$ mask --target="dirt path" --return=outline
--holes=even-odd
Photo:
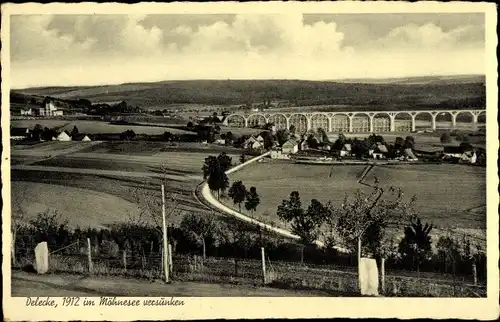
[[[211,284],[188,282],[174,282],[168,285],[159,280],[154,282],[116,277],[90,277],[66,274],[62,275],[39,275],[18,271],[12,272],[11,291],[12,296],[24,297],[47,296],[158,296],[168,296],[185,297],[196,296],[207,297],[252,296],[274,297],[295,296],[328,296],[333,294],[320,291],[288,290],[257,286],[222,284]]]

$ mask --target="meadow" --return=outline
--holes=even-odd
[[[443,165],[376,166],[370,171],[363,181],[369,184],[374,184],[374,176],[378,177],[380,184],[386,188],[390,186],[402,189],[406,198],[416,197],[416,209],[422,218],[431,222],[439,229],[456,228],[467,230],[486,229],[486,216],[484,210],[486,190],[485,173],[484,168],[461,165]],[[257,209],[255,216],[282,226],[276,214],[277,208],[281,203],[283,199],[288,199],[291,192],[295,190],[299,192],[303,208],[307,208],[311,199],[315,198],[324,203],[330,201],[337,206],[341,204],[346,196],[352,196],[355,191],[359,190],[369,193],[370,188],[357,182],[357,176],[363,171],[364,166],[343,165],[339,166],[311,165],[296,164],[281,162],[271,162],[252,165],[230,175],[230,183],[241,179],[247,188],[255,186],[260,196],[260,203]],[[231,200],[226,197],[223,201],[228,205],[236,209]]]
[[[61,215],[63,219],[68,220],[69,226],[74,228],[79,227],[103,228],[107,224],[123,221],[127,219],[129,215],[137,215],[139,212],[138,206],[131,202],[107,193],[98,192],[87,189],[63,185],[31,182],[13,181],[11,185],[13,200],[13,210],[15,213],[18,205],[25,213],[28,220],[34,218],[38,213],[42,213],[48,210],[53,211],[57,211]]]
[[[187,131],[172,127],[159,126],[123,125],[112,124],[101,121],[97,121],[77,120],[73,121],[63,120],[56,120],[43,119],[39,120],[14,120],[10,123],[15,127],[24,127],[32,129],[36,124],[40,124],[44,127],[52,128],[56,128],[60,131],[66,131],[71,132],[76,125],[80,133],[90,134],[111,133],[121,133],[127,130],[132,130],[137,134],[160,135],[167,131],[173,134],[188,134],[193,132]]]

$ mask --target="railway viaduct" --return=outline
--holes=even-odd
[[[358,133],[389,132],[411,132],[416,131],[418,122],[423,122],[422,117],[426,118],[427,123],[430,123],[430,128],[435,131],[438,127],[437,124],[447,123],[444,127],[454,129],[457,125],[457,117],[461,121],[466,118],[470,120],[467,122],[477,129],[479,123],[484,123],[486,109],[464,109],[460,110],[420,110],[386,111],[320,112],[311,112],[307,113],[293,112],[284,112],[260,113],[258,112],[246,114],[242,113],[237,113],[229,115],[224,119],[223,124],[228,126],[237,127],[251,127],[262,126],[268,123],[273,123],[277,130],[282,129],[288,129],[293,125],[298,133],[302,133],[312,130],[323,129],[327,132],[354,132]]]

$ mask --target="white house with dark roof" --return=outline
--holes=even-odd
[[[282,152],[285,154],[294,154],[298,152],[299,148],[297,141],[293,139],[291,139],[287,141],[282,145]]]

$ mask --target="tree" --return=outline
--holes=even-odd
[[[290,124],[289,131],[291,134],[295,134],[296,133],[296,129],[295,125],[292,124],[291,126]]]
[[[272,133],[269,131],[264,131],[259,134],[263,137],[264,141],[264,147],[265,149],[269,149],[272,148],[274,141],[274,139]]]
[[[202,246],[202,253],[204,260],[206,257],[206,251],[209,238],[213,240],[217,239],[217,233],[219,229],[213,215],[189,214],[184,216],[181,222],[180,227],[187,235],[188,238],[197,244]]]
[[[394,148],[397,150],[399,150],[403,148],[405,140],[401,137],[396,137],[394,145]]]
[[[441,134],[440,139],[440,140],[442,144],[451,143],[452,141],[452,140],[451,136],[449,132],[445,132]]]
[[[254,213],[257,207],[260,202],[260,199],[255,187],[251,187],[249,191],[246,196],[245,208],[249,211],[252,211],[252,215]]]
[[[243,181],[238,181],[234,182],[230,189],[229,188],[228,194],[232,199],[234,204],[238,204],[240,213],[241,211],[241,203],[246,200],[245,199],[247,194],[247,192],[246,188],[242,182]]]
[[[285,142],[289,140],[290,136],[290,134],[287,130],[281,129],[276,132],[276,137],[279,145],[282,146]]]
[[[307,145],[312,149],[317,149],[319,145],[319,143],[315,136],[311,134],[311,135],[308,136],[306,142],[307,140]]]
[[[385,233],[385,229],[389,224],[398,226],[404,218],[408,218],[414,215],[413,207],[415,198],[411,198],[409,202],[403,202],[403,192],[389,187],[389,195],[394,196],[391,198],[380,199],[386,192],[382,189],[378,187],[376,182],[373,192],[369,195],[365,195],[358,190],[350,201],[346,196],[341,207],[331,209],[329,213],[332,217],[326,220],[330,229],[328,233],[333,235],[327,237],[338,240],[344,246],[352,252],[358,251],[358,257],[361,257],[363,251],[374,256],[383,255],[385,250],[382,243]]]
[[[229,131],[225,135],[225,140],[226,144],[231,144],[233,142],[234,138],[234,137],[233,133]]]
[[[192,128],[193,130],[194,126],[193,121],[192,123],[191,121],[187,123],[187,129],[191,130]]]
[[[405,150],[407,148],[413,149],[415,144],[415,140],[413,136],[407,136],[405,139],[404,146]]]
[[[404,236],[399,244],[398,251],[403,262],[409,268],[415,267],[419,270],[422,263],[430,259],[432,252],[431,246],[432,242],[430,232],[434,225],[423,224],[420,218],[415,217],[410,220],[409,224],[404,231]]]
[[[37,141],[38,141],[42,138],[42,134],[44,130],[41,124],[36,124],[32,131],[30,133],[31,139]]]
[[[472,147],[471,143],[467,142],[461,142],[459,146],[462,151],[465,152],[472,151],[473,149],[473,145]]]
[[[75,125],[72,131],[71,132],[70,136],[73,138],[79,134],[79,131],[76,125]]]
[[[218,163],[213,170],[209,174],[207,182],[209,187],[211,191],[217,191],[217,198],[220,199],[220,191],[224,192],[229,186],[229,180],[225,172]]]
[[[319,228],[324,221],[328,216],[329,209],[321,204],[318,200],[314,199],[312,201],[306,212],[302,207],[300,197],[298,191],[292,191],[288,200],[284,199],[278,207],[277,214],[280,219],[289,223],[290,223],[292,232],[299,236],[304,243],[307,244],[312,243],[318,236],[319,232]]]
[[[218,155],[217,160],[222,170],[223,171],[225,172],[229,170],[232,166],[232,158],[229,156],[224,152],[223,152]]]
[[[321,128],[318,128],[317,133],[320,135],[322,142],[327,143],[331,142],[330,141],[327,134],[325,130]]]
[[[225,152],[220,153],[217,157],[213,156],[210,156],[206,157],[204,163],[202,167],[203,175],[204,179],[207,179],[210,175],[212,173],[219,167],[222,172],[226,172],[228,170],[232,167],[232,158],[228,156]]]
[[[245,153],[243,152],[240,156],[240,160],[239,158],[240,163],[244,163],[245,161]]]

